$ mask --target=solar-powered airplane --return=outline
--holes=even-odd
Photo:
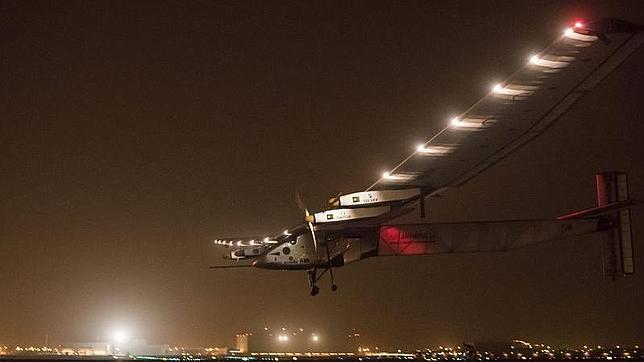
[[[332,269],[369,257],[389,255],[418,255],[507,250],[588,233],[603,232],[604,273],[612,277],[634,274],[632,242],[629,207],[636,203],[629,199],[626,173],[609,172],[597,174],[597,207],[563,216],[553,220],[521,220],[391,225],[386,223],[417,208],[424,219],[426,197],[440,196],[447,190],[464,184],[545,131],[644,43],[644,27],[615,19],[603,19],[583,23],[578,21],[543,51],[530,57],[525,65],[464,112],[450,120],[445,128],[418,146],[415,151],[365,190],[337,196],[330,199],[326,210],[310,213],[298,196],[297,203],[305,214],[304,222],[273,235],[248,238],[225,238],[214,240],[214,244],[228,248],[227,258],[243,262],[233,265],[219,265],[210,268],[252,267],[281,270],[306,270],[311,294],[316,296],[320,290],[317,283],[326,272],[330,273],[331,289],[337,291]]]

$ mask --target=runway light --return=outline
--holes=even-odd
[[[126,331],[122,329],[120,329],[115,331],[114,330],[113,335],[114,341],[119,342],[117,343],[122,343],[126,341],[128,336]]]

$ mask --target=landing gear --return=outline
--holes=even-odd
[[[318,294],[320,289],[316,284],[328,270],[330,276],[331,288],[332,292],[337,292],[338,287],[335,283],[334,275],[332,266],[331,253],[329,249],[329,243],[327,242],[325,243],[326,251],[326,263],[319,266],[321,268],[323,268],[321,273],[317,274],[318,267],[307,270],[307,275],[308,283],[311,289],[310,293],[312,297]],[[317,255],[317,249],[316,252]]]
[[[312,296],[316,296],[319,292],[320,290],[316,283],[322,275],[323,273],[320,274],[320,276],[317,276],[317,268],[314,268],[307,271],[307,277],[309,285],[311,288],[310,295]]]
[[[335,282],[332,266],[330,255],[329,247],[329,243],[326,243],[327,264],[327,270],[328,268],[330,274],[331,288],[332,292],[336,292],[338,288]]]
[[[319,293],[320,289],[317,285],[317,283],[327,271],[330,273],[331,279],[331,289],[333,292],[337,291],[338,287],[335,283],[332,269],[329,264],[325,266],[322,272],[318,276],[317,269],[318,268],[314,268],[307,271],[307,275],[308,283],[311,289],[310,292],[311,296],[315,296]]]

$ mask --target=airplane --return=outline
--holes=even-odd
[[[618,172],[597,173],[597,207],[565,215],[553,220],[519,220],[407,224],[399,225],[386,223],[417,209],[424,220],[426,199],[444,195],[447,190],[463,185],[543,133],[644,43],[644,26],[616,19],[599,19],[586,22],[576,22],[541,52],[530,56],[527,63],[465,111],[451,119],[443,129],[418,146],[414,152],[364,190],[331,197],[324,211],[310,212],[298,194],[295,201],[304,213],[304,221],[281,232],[271,235],[246,238],[218,238],[212,243],[228,249],[226,259],[251,263],[211,266],[211,269],[249,267],[268,269],[306,271],[311,296],[319,294],[318,282],[328,271],[333,293],[338,289],[332,269],[370,257],[393,255],[397,256],[509,250],[583,234],[602,232],[608,236],[604,239],[604,273],[612,277],[632,275],[634,271],[630,215],[630,208],[638,203],[628,197],[627,174]]]

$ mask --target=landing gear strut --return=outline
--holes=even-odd
[[[311,296],[314,297],[320,293],[320,287],[317,286],[317,283],[327,271],[331,277],[331,291],[335,292],[339,287],[335,284],[335,280],[333,276],[333,268],[331,268],[330,264],[327,264],[319,275],[317,272],[319,268],[314,268],[306,271],[306,276],[309,282],[309,287],[311,287]]]
[[[326,266],[325,264],[323,271],[318,275],[317,270],[319,268],[313,268],[307,271],[307,277],[309,285],[311,288],[310,292],[311,296],[315,296],[319,293],[320,289],[317,285],[317,283],[328,270],[331,278],[331,290],[336,293],[338,287],[335,283],[333,272],[329,262]]]
[[[311,296],[316,296],[319,292],[319,288],[316,284],[316,283],[319,279],[319,277],[316,277],[317,272],[317,268],[314,268],[307,271],[307,275],[309,286],[311,287],[311,291],[310,292]]]
[[[332,292],[333,292],[337,291],[338,287],[335,283],[330,254],[329,248],[329,244],[328,242],[324,245],[326,246],[327,262],[327,269],[329,270],[331,282],[331,288]]]
[[[335,282],[332,265],[331,254],[329,248],[329,244],[328,240],[325,244],[326,252],[326,263],[320,266],[320,268],[323,268],[321,273],[317,274],[318,267],[315,267],[307,271],[307,276],[309,285],[311,288],[310,295],[314,296],[318,294],[320,289],[316,284],[328,270],[330,276],[331,288],[332,292],[336,292],[339,289]],[[316,250],[316,256],[317,254],[317,248]]]

